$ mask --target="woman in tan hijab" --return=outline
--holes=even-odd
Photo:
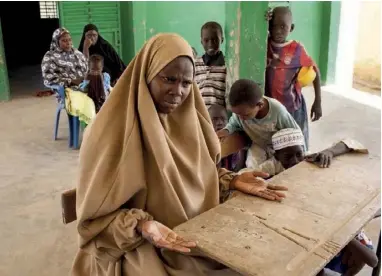
[[[284,195],[273,190],[281,187],[268,187],[264,180],[255,177],[265,175],[249,173],[238,176],[226,170],[217,171],[216,166],[220,158],[220,146],[201,96],[194,81],[193,51],[184,39],[174,34],[160,34],[149,40],[129,65],[117,83],[110,97],[86,132],[80,155],[80,177],[77,189],[77,211],[80,248],[73,265],[72,274],[77,276],[96,275],[120,276],[211,275],[236,275],[233,271],[212,260],[188,253],[196,244],[182,239],[173,232],[172,228],[214,207],[227,196],[230,188],[273,200],[280,200]]]

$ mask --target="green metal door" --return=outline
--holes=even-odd
[[[81,39],[84,26],[90,23],[94,24],[98,27],[99,31],[103,38],[109,42],[120,55],[122,54],[121,39],[120,4],[119,2],[111,1],[102,1],[98,2],[92,1],[59,1],[59,7],[60,25],[66,28],[70,31],[73,41],[74,47],[78,48]]]
[[[4,52],[3,38],[1,24],[1,19],[0,21],[0,101],[8,101],[10,98],[9,82],[8,77],[7,67],[6,60]]]

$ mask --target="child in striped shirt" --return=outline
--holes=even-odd
[[[226,107],[226,69],[224,56],[220,49],[220,46],[224,40],[222,26],[216,22],[206,22],[201,29],[201,43],[205,51],[203,56],[196,58],[195,63],[195,68],[196,74],[195,79],[204,100],[206,107],[208,108],[212,105],[217,104]]]

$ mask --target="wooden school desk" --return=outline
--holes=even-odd
[[[376,156],[351,153],[334,159],[330,168],[322,169],[312,164],[304,162],[274,177],[269,181],[274,184],[287,186],[290,190],[286,192],[287,198],[281,203],[268,201],[260,198],[239,194],[226,202],[198,216],[175,228],[178,234],[198,242],[197,252],[220,262],[244,275],[269,276],[303,276],[316,275],[373,217],[380,208],[380,158]]]

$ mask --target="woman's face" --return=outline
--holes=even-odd
[[[155,104],[158,112],[168,114],[173,112],[177,107],[181,105],[190,93],[194,75],[194,69],[193,64],[189,57],[178,57],[171,62],[159,72],[157,76],[149,83],[148,87]]]
[[[93,30],[88,30],[90,31],[86,32],[85,36],[86,38],[91,40],[92,42],[91,46],[92,45],[95,45],[98,39],[98,35],[97,31]]]
[[[59,39],[59,47],[64,51],[70,51],[72,48],[72,40],[70,34],[66,33],[64,33]]]

